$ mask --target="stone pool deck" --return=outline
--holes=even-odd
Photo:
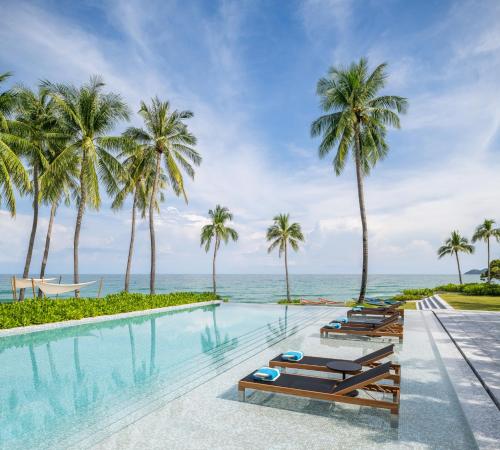
[[[495,406],[432,312],[406,311],[404,344],[388,339],[341,338],[340,336],[320,339],[319,328],[325,322],[320,320],[221,374],[183,396],[152,412],[139,416],[135,422],[124,427],[117,423],[112,433],[105,430],[85,442],[81,442],[78,448],[119,449],[131,448],[165,449],[332,449],[373,448],[396,449],[452,449],[499,448],[500,419],[491,415]],[[344,358],[355,358],[381,347],[388,342],[396,343],[396,353],[392,360],[402,363],[400,423],[398,429],[390,429],[389,412],[352,405],[336,404],[258,392],[247,396],[247,403],[238,402],[237,381],[278,354],[289,349],[300,349],[308,354]],[[332,318],[342,316],[346,311],[342,308],[330,308]]]

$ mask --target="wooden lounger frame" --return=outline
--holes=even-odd
[[[326,393],[303,389],[299,389],[275,385],[271,382],[268,383],[264,382],[251,381],[244,379],[240,380],[238,384],[239,396],[240,401],[245,401],[245,394],[246,389],[277,393],[307,398],[372,407],[376,408],[389,409],[391,416],[391,427],[398,427],[400,398],[400,388],[397,386],[376,384],[377,381],[388,378],[389,373],[387,372],[351,386],[333,393]],[[392,401],[354,397],[346,395],[354,390],[362,390],[368,392],[375,392],[392,395]],[[286,374],[281,376],[309,378],[302,375],[290,375]]]
[[[296,369],[310,371],[314,371],[330,373],[341,373],[326,367],[326,365],[310,364],[306,364],[298,362],[283,360],[280,358],[281,354],[269,361],[269,367],[277,367],[283,369]],[[393,354],[393,348],[384,353],[380,354],[373,358],[360,362],[361,365],[368,368],[373,368],[383,364],[378,361]],[[399,385],[401,377],[401,366],[395,363],[391,363],[390,368],[393,373],[390,373],[386,378],[393,381],[394,385]],[[358,362],[357,360],[353,360],[354,362]]]
[[[375,324],[371,326],[367,324],[357,324],[353,322],[342,325],[340,329],[330,328],[325,326],[320,329],[320,333],[321,337],[327,337],[329,333],[357,335],[372,337],[393,337],[398,338],[400,342],[403,340],[403,328],[401,324],[396,323],[397,317],[392,316],[383,321],[386,323]]]

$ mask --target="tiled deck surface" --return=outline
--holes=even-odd
[[[379,348],[388,341],[343,338],[339,337],[321,339],[319,335],[320,322],[305,328],[298,333],[225,372],[187,394],[148,414],[121,430],[118,425],[113,435],[99,437],[99,442],[88,442],[84,445],[102,449],[149,448],[190,449],[350,449],[354,448],[413,449],[476,449],[477,435],[473,435],[449,377],[449,367],[453,367],[463,386],[473,386],[474,376],[431,312],[409,311],[406,315],[404,344],[398,345],[395,357],[403,366],[400,423],[399,429],[390,429],[389,412],[353,405],[331,404],[324,402],[263,393],[248,394],[246,403],[238,402],[237,381],[281,352],[292,349],[300,349],[308,354],[346,358],[354,358]],[[482,448],[498,448],[499,441],[495,441],[494,430],[479,440]],[[472,400],[473,405],[482,408],[485,392],[478,390]],[[341,315],[341,310],[332,310],[333,317]],[[445,354],[446,361],[441,360],[440,353]]]
[[[477,372],[489,390],[491,394],[496,400],[497,405],[500,405],[500,313],[490,312],[460,311],[462,312],[444,312],[437,312],[439,319],[448,332]]]

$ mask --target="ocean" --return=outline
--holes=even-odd
[[[284,275],[236,275],[222,274],[217,277],[218,293],[234,302],[272,303],[285,297]],[[291,296],[312,299],[320,297],[339,300],[351,299],[359,293],[360,275],[312,275],[290,274]],[[457,275],[369,275],[367,295],[388,297],[398,293],[407,288],[421,288],[459,282]],[[184,274],[158,274],[156,280],[156,293],[164,293],[176,291],[210,291],[212,287],[211,274]],[[81,290],[81,296],[96,297],[102,279],[102,295],[119,292],[123,289],[124,276],[115,274],[101,275],[81,274],[81,282],[96,280],[95,284]],[[131,276],[130,292],[149,293],[149,275],[138,274]],[[10,275],[0,275],[0,301],[8,301],[12,299]],[[479,275],[464,275],[464,282],[479,282]],[[72,283],[72,275],[61,275],[61,283]],[[46,276],[56,278],[55,282],[59,282],[60,274]],[[29,289],[27,295],[32,295]]]

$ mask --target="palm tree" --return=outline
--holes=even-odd
[[[52,147],[65,138],[54,111],[54,103],[45,88],[40,88],[36,93],[26,88],[19,88],[18,93],[18,102],[16,108],[16,120],[12,123],[11,130],[22,139],[22,144],[18,150],[19,154],[25,158],[32,175],[31,188],[29,192],[33,198],[33,213],[32,224],[23,273],[23,278],[28,278],[37,229],[39,213],[39,205],[43,195],[40,189],[40,178],[48,164],[48,157]],[[19,299],[24,300],[24,289],[21,289]]]
[[[485,241],[487,244],[487,282],[490,283],[491,281],[490,258],[490,238],[495,238],[499,243],[500,239],[500,228],[494,228],[495,220],[491,219],[485,219],[483,223],[477,227],[475,232],[472,238],[472,242],[474,243],[479,240]]]
[[[295,222],[291,224],[289,222],[290,214],[279,214],[273,218],[274,223],[267,229],[267,241],[272,242],[268,249],[268,254],[277,247],[279,248],[279,257],[284,254],[286,280],[287,300],[290,301],[290,294],[288,270],[288,244],[294,251],[298,251],[299,247],[299,242],[304,242],[304,237],[302,233],[300,224]]]
[[[187,203],[182,171],[194,179],[194,170],[192,164],[197,166],[202,162],[199,154],[193,147],[196,143],[196,139],[183,121],[190,118],[194,115],[189,111],[171,110],[169,101],[163,102],[157,97],[152,99],[151,105],[141,102],[139,113],[144,121],[145,129],[130,127],[126,132],[127,136],[145,146],[155,157],[155,166],[153,182],[149,204],[149,219],[151,254],[150,285],[150,292],[152,296],[155,292],[156,251],[154,221],[155,203],[152,199],[156,199],[161,171],[161,163],[163,158],[165,165],[165,171],[170,185],[176,195],[182,195]]]
[[[57,210],[62,202],[68,207],[71,202],[71,197],[76,197],[78,189],[78,158],[76,153],[72,154],[72,159],[68,159],[67,164],[63,165],[56,165],[52,168],[52,162],[56,160],[60,152],[64,150],[64,145],[58,146],[50,149],[48,160],[49,164],[45,171],[40,178],[40,189],[43,194],[42,200],[46,203],[50,205],[50,211],[45,243],[40,272],[40,278],[44,278],[48,259],[50,247],[52,230]],[[39,296],[43,295],[40,290]]]
[[[437,253],[439,259],[446,255],[455,255],[458,269],[459,279],[460,284],[463,284],[462,279],[460,263],[458,253],[461,252],[471,254],[474,252],[474,246],[469,243],[468,239],[460,235],[459,231],[453,231],[450,237],[445,241],[444,245],[439,248]]]
[[[120,157],[123,161],[126,177],[123,181],[123,187],[117,194],[112,204],[112,209],[117,210],[123,206],[124,202],[128,195],[132,195],[133,198],[131,216],[131,231],[124,286],[124,291],[129,292],[130,276],[135,238],[136,221],[137,209],[140,212],[141,218],[145,219],[150,199],[151,191],[155,174],[156,164],[155,153],[148,148],[139,144],[129,137],[125,131],[124,136],[131,140],[130,146],[121,153]],[[167,184],[167,178],[161,170],[158,185],[160,189],[155,202],[155,209],[159,213],[159,203],[164,201],[164,196],[163,191]]]
[[[218,250],[222,241],[227,244],[230,239],[235,242],[238,240],[238,233],[233,228],[226,226],[226,222],[232,220],[233,216],[227,208],[217,205],[214,210],[210,209],[208,213],[211,219],[211,223],[204,226],[201,231],[201,245],[205,245],[205,251],[208,252],[211,245],[212,239],[214,239],[214,250],[212,262],[212,272],[213,290],[215,296],[216,294],[216,258]]]
[[[322,136],[322,141],[319,147],[319,158],[326,157],[332,149],[336,149],[333,164],[336,175],[340,175],[345,167],[350,153],[352,153],[355,164],[359,205],[362,227],[363,262],[361,286],[358,302],[363,302],[365,297],[368,271],[368,231],[365,207],[363,179],[377,163],[388,154],[388,146],[385,139],[388,126],[400,128],[399,113],[404,113],[407,108],[407,101],[404,97],[384,95],[377,96],[387,80],[386,64],[379,64],[371,74],[368,70],[368,61],[363,57],[358,63],[353,63],[347,68],[332,67],[329,71],[328,76],[320,79],[317,84],[317,93],[321,99],[321,106],[325,113],[311,124],[311,136]]]
[[[78,155],[79,167],[79,181],[77,201],[78,207],[74,236],[74,283],[79,283],[79,265],[78,254],[80,233],[84,212],[87,206],[98,209],[101,203],[99,189],[99,179],[103,182],[109,195],[119,191],[118,179],[122,170],[120,162],[112,155],[111,151],[123,148],[126,141],[122,136],[110,136],[110,132],[120,120],[128,120],[129,116],[128,108],[119,95],[112,93],[103,93],[104,84],[100,77],[95,76],[87,83],[78,88],[72,85],[55,84],[45,81],[42,85],[48,89],[58,108],[58,112],[66,130],[71,134],[72,138],[69,144],[58,156],[52,165],[56,168],[60,165],[66,165],[74,154]],[[79,297],[78,289],[74,296]]]
[[[10,128],[12,121],[8,119],[17,102],[17,98],[16,93],[12,90],[0,91],[0,204],[4,201],[12,217],[16,215],[16,202],[14,190],[15,187],[20,187],[24,190],[28,189],[30,185],[28,174],[24,168],[19,157],[12,148],[12,144],[19,143],[19,138],[10,132]],[[0,73],[0,84],[5,82],[11,76],[10,72]]]

